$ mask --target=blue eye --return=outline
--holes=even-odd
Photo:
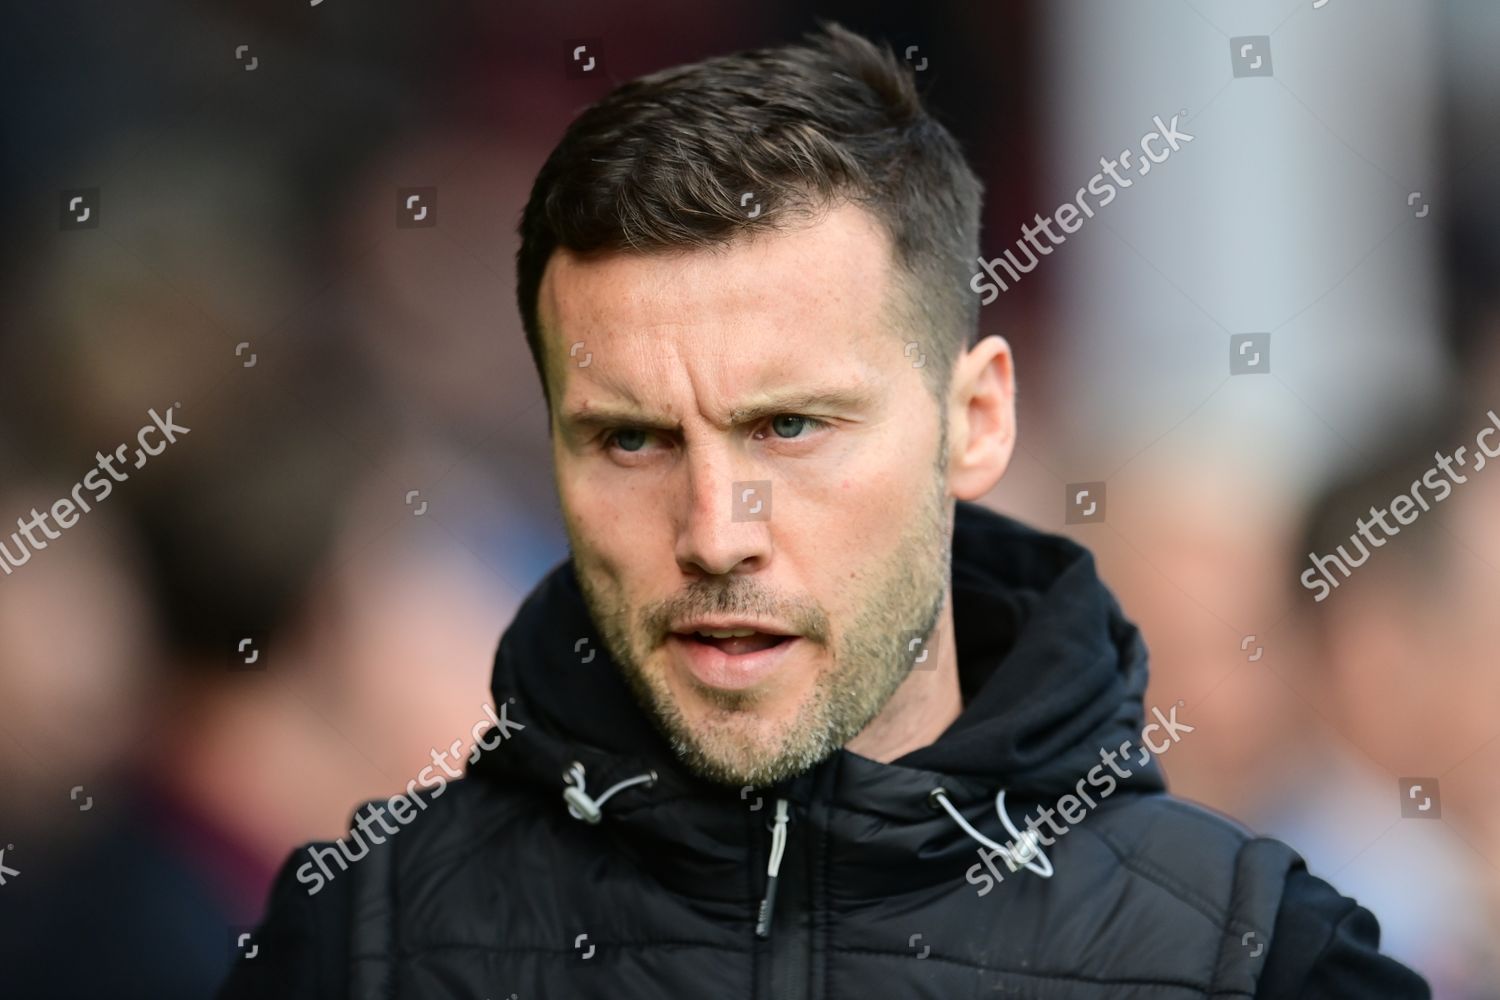
[[[608,443],[619,448],[623,451],[630,452],[635,452],[643,448],[646,441],[646,432],[639,429],[627,429],[619,430],[611,434]],[[632,444],[626,444],[628,440]]]
[[[797,432],[805,427],[810,428],[819,423],[811,418],[794,414],[782,414],[773,418],[771,426],[779,438],[792,439],[800,436]],[[789,428],[784,421],[793,421]],[[787,429],[789,433],[782,432]]]

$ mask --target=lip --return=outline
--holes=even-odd
[[[745,690],[762,682],[800,648],[802,636],[788,636],[786,640],[773,647],[752,653],[734,655],[726,653],[716,647],[673,632],[668,635],[666,644],[677,661],[684,664],[693,677],[704,686],[724,690]],[[709,628],[714,626],[700,625],[697,628]]]
[[[682,623],[673,627],[672,633],[689,633],[700,630],[704,631],[725,630],[748,628],[770,635],[795,635],[773,623],[743,619],[715,618],[703,618]]]

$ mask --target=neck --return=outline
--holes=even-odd
[[[960,714],[963,706],[959,685],[950,587],[938,625],[929,644],[930,656],[936,658],[936,666],[926,663],[912,670],[882,710],[845,748],[883,764],[935,742]]]

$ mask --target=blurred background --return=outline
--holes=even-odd
[[[237,930],[257,923],[272,874],[295,844],[340,836],[357,802],[397,791],[441,748],[481,719],[497,639],[527,591],[567,553],[551,479],[545,408],[514,304],[515,226],[535,173],[573,115],[619,82],[671,65],[797,38],[823,16],[888,43],[906,59],[987,186],[982,251],[995,258],[1127,147],[1172,115],[1192,137],[983,310],[983,331],[1008,337],[1018,364],[1021,447],[988,506],[1087,544],[1154,653],[1149,704],[1172,705],[1196,730],[1162,759],[1174,790],[1294,844],[1317,873],[1376,912],[1387,951],[1423,972],[1440,998],[1500,997],[1500,516],[1500,471],[1475,473],[1320,602],[1299,581],[1311,554],[1350,550],[1356,522],[1477,434],[1500,406],[1500,5],[1486,0],[1173,0],[970,3],[566,2],[551,4],[144,1],[19,6],[0,35],[0,196],[13,233],[0,251],[0,574],[0,850],[0,993],[13,996],[205,997],[230,967]],[[57,537],[22,560],[9,523],[46,509],[168,407],[184,432]],[[1103,519],[1067,524],[1071,483],[1104,483]],[[1253,332],[1269,353],[1251,372],[1231,375],[1232,338]],[[413,188],[428,214],[402,213]]]

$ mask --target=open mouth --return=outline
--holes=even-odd
[[[760,652],[780,645],[793,640],[794,636],[771,634],[748,629],[736,629],[732,630],[698,631],[677,634],[688,642],[711,646],[727,655],[736,656]]]
[[[802,636],[765,632],[749,626],[706,628],[669,633],[667,645],[675,661],[701,685],[722,690],[748,690],[770,681],[793,662],[794,655],[801,645]]]

